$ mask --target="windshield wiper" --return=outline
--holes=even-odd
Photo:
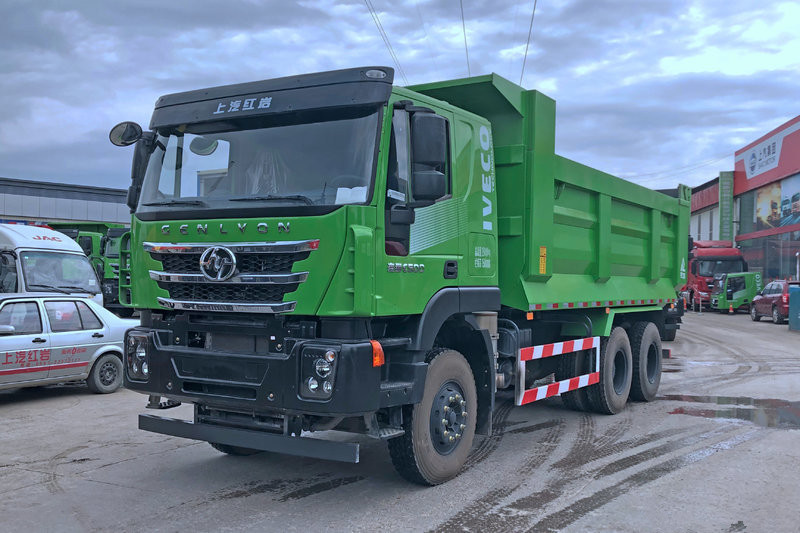
[[[147,206],[166,206],[183,205],[206,206],[207,204],[200,200],[164,200],[166,201],[148,202],[141,204]]]
[[[312,199],[306,196],[297,194],[299,195],[264,195],[258,196],[236,197],[228,199],[231,201],[259,201],[282,200],[296,200],[301,201],[308,205],[315,205]]]
[[[27,284],[28,288],[37,287],[42,288],[48,290],[65,294],[69,294],[69,291],[64,290],[58,287],[42,284]]]
[[[80,292],[84,292],[90,294],[95,294],[98,292],[96,291],[92,291],[83,287],[77,286],[73,286],[61,285],[57,288],[66,289],[67,289]]]

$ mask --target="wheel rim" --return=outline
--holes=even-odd
[[[773,321],[777,322],[779,317],[778,316],[777,308],[773,308],[773,314],[772,312],[773,317]]]
[[[751,317],[755,318],[756,316],[756,312],[755,307],[751,307],[750,311]]]
[[[116,365],[111,361],[105,361],[101,366],[99,370],[99,379],[103,386],[108,386],[112,384],[116,381],[118,374],[118,370]]]
[[[651,343],[647,351],[646,358],[647,356],[646,366],[647,378],[650,384],[655,383],[657,375],[658,365],[658,359],[657,346],[653,343]]]
[[[456,449],[461,441],[462,436],[467,427],[467,412],[468,406],[461,386],[453,381],[448,381],[441,386],[432,403],[430,417],[430,434],[434,449],[441,455],[448,455]]]
[[[613,387],[617,395],[621,395],[624,392],[627,374],[627,361],[625,354],[622,350],[618,350],[614,356],[612,380]]]

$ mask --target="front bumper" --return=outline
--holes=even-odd
[[[305,437],[295,437],[242,428],[227,427],[143,414],[139,416],[139,429],[174,436],[215,443],[293,455],[355,463],[359,463],[359,443],[329,441]]]
[[[268,335],[252,336],[257,342],[252,354],[223,351],[225,346],[208,348],[188,346],[180,334],[171,331],[137,328],[126,334],[126,346],[131,335],[146,335],[147,343],[149,379],[131,378],[128,349],[125,355],[124,387],[144,394],[162,396],[178,401],[238,412],[351,417],[371,413],[386,407],[420,402],[427,364],[395,365],[403,368],[401,372],[392,372],[385,366],[373,367],[372,346],[368,340],[294,339],[288,338],[270,341]],[[311,373],[307,362],[328,350],[336,351],[336,361],[332,376],[332,390],[329,397],[316,397],[304,388]],[[395,374],[395,379],[389,380],[389,374]],[[324,381],[317,376],[320,386]]]

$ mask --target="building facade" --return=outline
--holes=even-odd
[[[774,279],[797,278],[800,264],[800,191],[800,115],[735,152],[734,186],[733,193],[739,208],[737,242],[741,247],[750,269],[761,272],[766,280]]]
[[[130,211],[125,203],[127,190],[119,189],[4,178],[0,178],[0,222],[86,222],[130,224]]]

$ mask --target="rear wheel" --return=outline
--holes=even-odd
[[[782,324],[783,322],[783,317],[781,316],[777,306],[773,306],[772,311],[772,319],[773,323],[778,324]]]
[[[247,456],[256,454],[261,452],[261,450],[252,449],[248,448],[229,445],[217,443],[209,442],[210,445],[215,449],[221,452],[229,455],[238,456]]]
[[[477,395],[473,374],[465,358],[459,352],[449,349],[440,349],[429,353],[429,363],[422,401],[418,404],[404,407],[403,420],[404,435],[388,440],[388,447],[393,464],[400,475],[411,482],[427,485],[437,485],[455,477],[461,469],[471,448],[476,425],[477,407]]]
[[[661,341],[657,326],[650,322],[636,322],[630,331],[630,342],[632,350],[632,381],[630,395],[632,399],[640,401],[652,401],[657,393],[661,377],[661,358],[662,348]]]
[[[123,368],[121,358],[112,353],[107,353],[96,360],[86,381],[88,387],[91,392],[103,394],[111,393],[119,389],[122,383],[122,376]]]
[[[615,327],[608,338],[601,340],[600,367],[600,382],[589,388],[589,397],[592,409],[598,413],[615,414],[623,409],[628,399],[632,381],[632,358],[631,349],[628,337],[624,329],[620,327]]]
[[[556,380],[559,381],[590,373],[592,369],[592,351],[582,351],[562,356],[562,360],[556,373]],[[585,387],[560,394],[561,398],[565,406],[573,410],[580,411],[586,411],[590,410],[590,406],[587,388]]]
[[[757,312],[755,307],[752,303],[750,306],[750,316],[752,321],[760,321],[760,316]]]

